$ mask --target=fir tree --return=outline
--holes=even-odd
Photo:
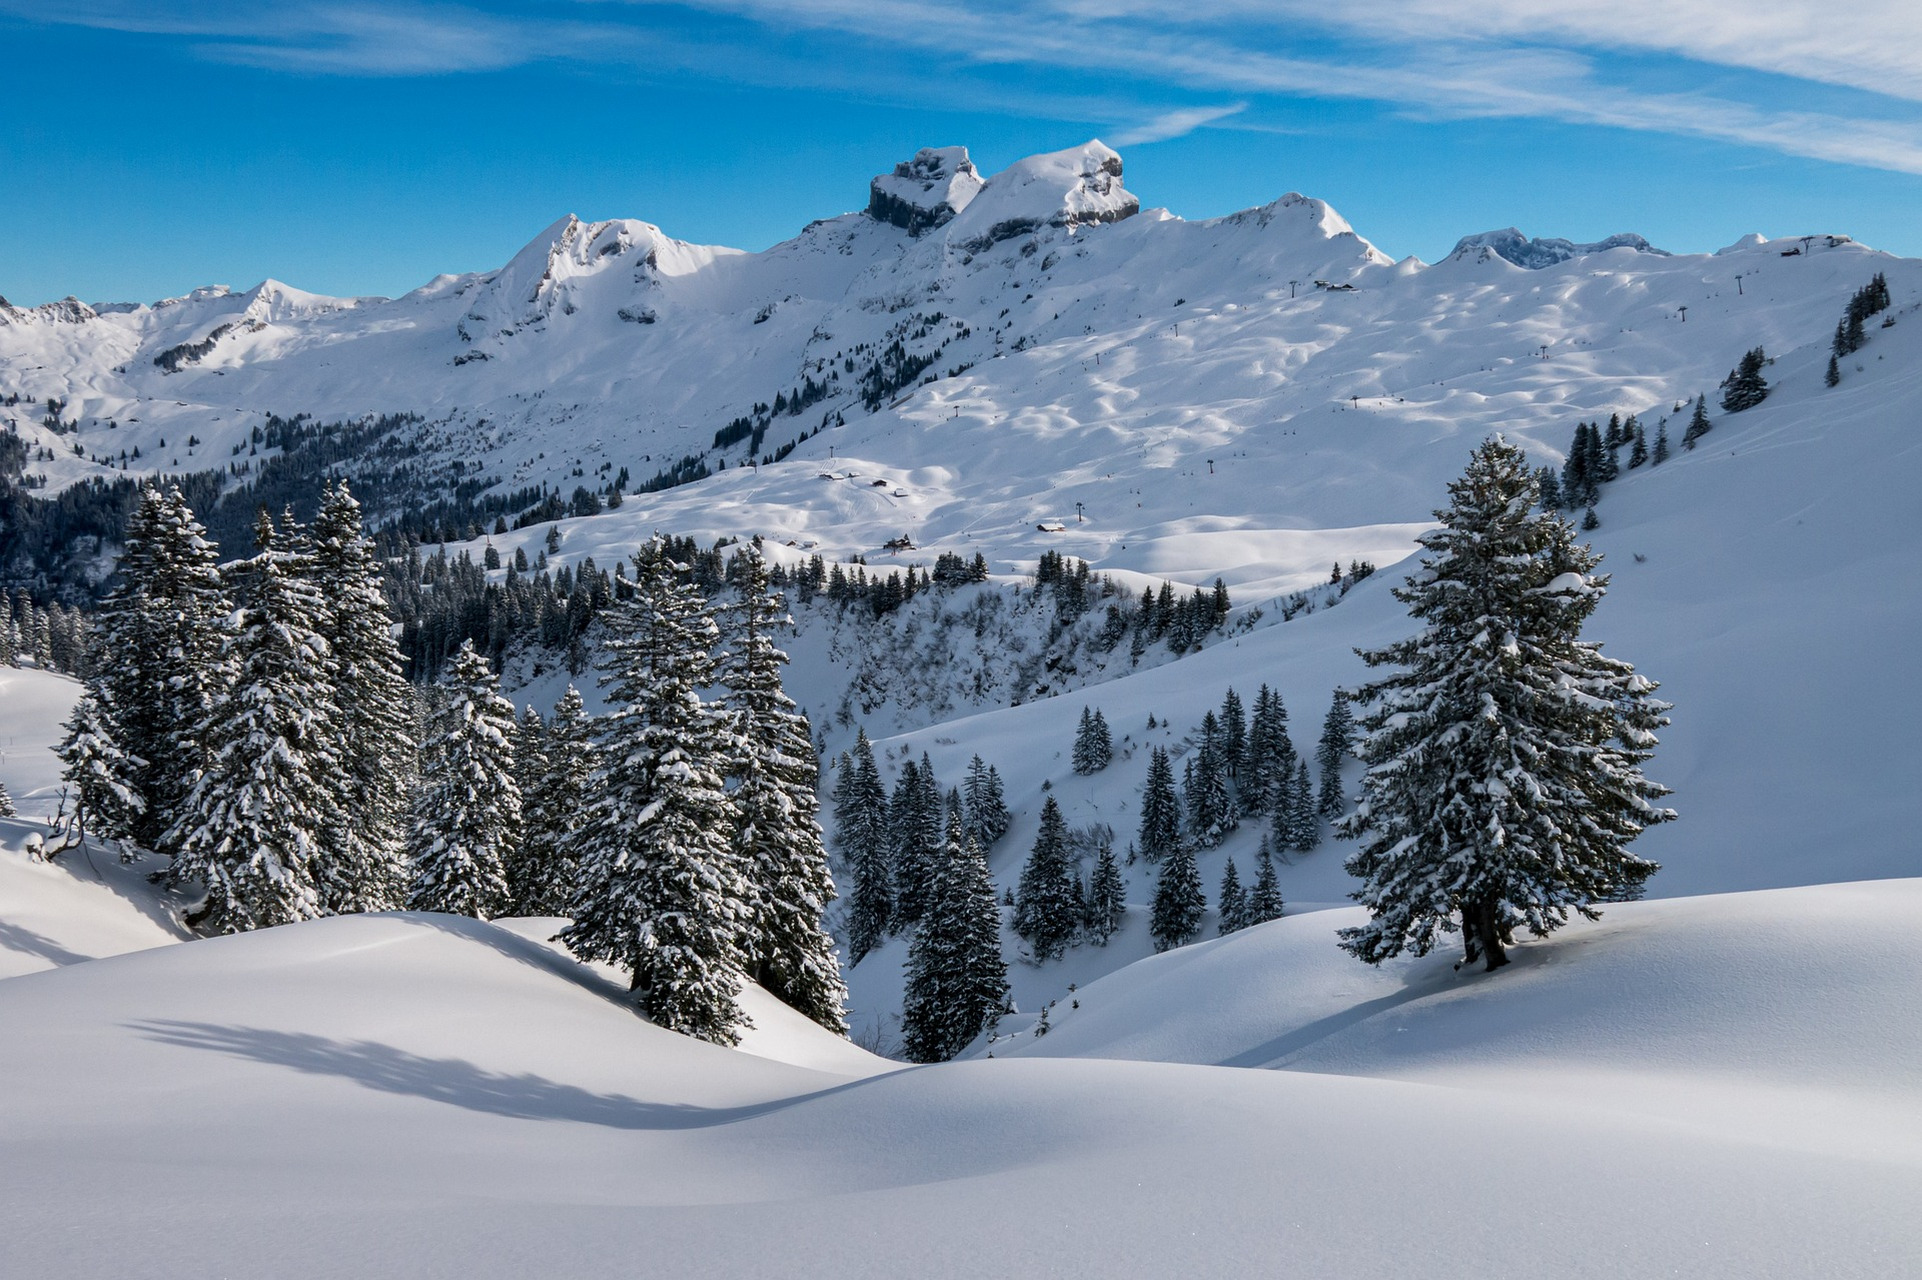
[[[843,798],[837,787],[836,822],[836,848],[852,879],[847,925],[850,967],[858,962],[885,939],[894,925],[894,882],[888,820],[888,804],[869,740],[862,729],[842,771],[846,787]]]
[[[1630,469],[1636,469],[1646,464],[1650,458],[1644,430],[1639,420],[1631,419],[1634,423],[1634,434],[1629,463]]]
[[[937,872],[928,911],[910,945],[903,1005],[903,1049],[910,1060],[923,1063],[950,1060],[996,1023],[1007,1006],[1006,966],[1000,950],[1000,910],[984,856],[955,821],[948,827],[946,853],[937,860]]]
[[[326,487],[311,535],[311,573],[329,604],[319,628],[333,656],[333,696],[340,713],[340,752],[346,769],[340,810],[348,819],[336,841],[339,855],[323,868],[320,881],[325,909],[335,913],[399,909],[408,894],[408,872],[403,851],[409,803],[407,789],[413,745],[408,733],[413,703],[382,588],[382,567],[363,531],[359,505],[343,482]]]
[[[894,841],[892,859],[894,875],[894,928],[904,929],[920,921],[932,889],[934,868],[945,846],[945,814],[941,787],[925,752],[918,766],[911,760],[905,762],[890,805],[889,823]]]
[[[512,704],[500,695],[494,672],[470,642],[464,642],[445,678],[445,694],[429,725],[410,850],[414,876],[408,904],[412,909],[487,918],[506,912],[513,904],[506,875],[520,836],[522,799],[515,778],[513,745],[516,728]]]
[[[1229,778],[1239,780],[1244,769],[1247,746],[1247,724],[1242,701],[1231,686],[1226,692],[1220,714],[1221,732],[1221,763]]]
[[[1763,402],[1769,393],[1769,386],[1761,374],[1767,360],[1763,348],[1757,347],[1745,353],[1738,365],[1723,382],[1724,393],[1721,399],[1722,408],[1729,414],[1744,411]]]
[[[1081,910],[1072,881],[1065,820],[1052,794],[1044,801],[1037,838],[1019,879],[1012,930],[1028,942],[1038,963],[1059,959],[1073,940]]]
[[[96,703],[93,726],[122,749],[119,758],[95,760],[100,767],[132,769],[115,784],[142,798],[139,809],[121,809],[128,830],[112,833],[149,848],[161,848],[181,817],[185,795],[208,764],[203,732],[216,701],[234,678],[223,666],[234,654],[225,625],[230,610],[215,551],[178,488],[146,488],[128,519],[118,585],[101,606],[94,645],[97,652],[109,656],[89,684]],[[35,644],[42,662],[47,662],[48,645]],[[312,602],[311,617],[320,617],[319,603]]]
[[[1320,775],[1320,787],[1317,809],[1321,817],[1336,820],[1346,811],[1347,801],[1341,782],[1341,769],[1351,754],[1354,724],[1347,691],[1338,688],[1334,691],[1317,748],[1317,763]]]
[[[1300,758],[1290,789],[1289,802],[1291,847],[1300,852],[1312,851],[1320,844],[1320,831],[1316,797],[1310,777],[1307,760]]]
[[[1184,843],[1178,843],[1161,870],[1152,907],[1150,929],[1157,951],[1163,951],[1186,944],[1198,936],[1206,911],[1206,902],[1193,851]]]
[[[746,1019],[737,1001],[745,980],[746,940],[752,924],[746,880],[731,838],[737,822],[720,771],[742,755],[732,716],[698,692],[713,683],[717,624],[700,588],[677,580],[678,568],[657,539],[636,555],[633,595],[613,603],[606,613],[611,710],[602,723],[603,780],[583,832],[581,867],[562,941],[579,957],[628,967],[641,1008],[657,1025],[716,1043],[735,1044]]]
[[[1003,836],[1013,820],[1005,802],[1002,782],[995,768],[985,764],[977,753],[972,757],[964,784],[966,834],[985,852]]]
[[[1650,457],[1651,465],[1659,465],[1667,460],[1671,454],[1666,431],[1666,417],[1658,421],[1658,435]]]
[[[1103,844],[1099,849],[1088,887],[1085,923],[1090,936],[1097,945],[1105,946],[1122,924],[1126,914],[1125,885],[1111,845]]]
[[[5,788],[4,783],[0,783],[0,818],[13,818],[18,816],[17,811],[10,795]]]
[[[1537,472],[1537,481],[1540,494],[1540,503],[1544,510],[1558,510],[1564,505],[1560,481],[1555,469],[1544,464]]]
[[[729,648],[718,673],[741,720],[743,750],[735,768],[736,853],[747,873],[753,918],[748,954],[751,976],[770,993],[827,1029],[844,1035],[846,992],[833,942],[823,924],[824,911],[836,895],[818,819],[818,767],[808,720],[782,688],[781,668],[789,659],[774,643],[775,629],[793,625],[781,600],[770,590],[766,565],[758,554],[743,555],[737,586],[740,600],[730,614]]]
[[[1595,903],[1635,896],[1655,867],[1626,848],[1645,826],[1674,816],[1650,803],[1666,792],[1641,774],[1667,707],[1651,697],[1655,684],[1579,637],[1580,627],[1600,601],[1607,579],[1590,574],[1598,559],[1560,518],[1532,511],[1533,485],[1520,451],[1496,436],[1477,448],[1435,530],[1420,539],[1428,555],[1397,595],[1426,626],[1417,636],[1362,655],[1369,666],[1395,669],[1362,689],[1365,773],[1359,806],[1342,824],[1342,833],[1363,843],[1345,865],[1363,883],[1353,896],[1371,911],[1367,925],[1343,930],[1343,946],[1370,964],[1408,950],[1426,955],[1446,933],[1463,932],[1467,959],[1499,967],[1516,927],[1541,937],[1566,922],[1570,911],[1595,919]]]
[[[1088,775],[1104,770],[1112,759],[1112,739],[1107,723],[1101,712],[1084,706],[1072,751],[1072,767],[1077,774]]]
[[[532,785],[522,784],[522,835],[516,856],[509,862],[509,881],[519,913],[536,917],[565,914],[576,882],[584,822],[593,805],[599,757],[581,695],[571,684],[554,706],[548,722],[542,726],[532,770],[520,768],[521,776],[534,778]],[[523,752],[535,746],[524,737],[516,740],[516,767],[524,765]],[[530,708],[528,718],[538,723]]]
[[[1156,746],[1152,752],[1141,805],[1141,815],[1136,846],[1138,853],[1151,863],[1157,863],[1172,853],[1180,844],[1181,811],[1176,797],[1172,767],[1166,749]]]
[[[1685,450],[1692,450],[1697,440],[1709,432],[1711,426],[1706,407],[1705,396],[1698,396],[1683,438],[1683,446]]]
[[[1295,772],[1296,752],[1287,730],[1288,715],[1280,695],[1264,684],[1258,693],[1250,726],[1247,765],[1248,779],[1242,790],[1243,810],[1250,815],[1271,813],[1286,801],[1287,787]]]
[[[1829,358],[1825,375],[1825,385],[1831,388],[1839,384],[1841,377],[1838,360],[1836,356],[1832,354]]]
[[[1240,882],[1239,873],[1231,857],[1226,864],[1218,895],[1218,929],[1220,936],[1224,936],[1245,928],[1250,922],[1248,918],[1248,897]]]
[[[545,868],[539,863],[533,831],[537,821],[536,812],[543,807],[540,797],[551,764],[547,753],[546,726],[535,706],[526,706],[511,738],[514,783],[522,799],[522,818],[520,833],[504,863],[504,875],[508,888],[509,911],[516,916],[537,916],[549,914],[540,909]]]
[[[1258,854],[1257,862],[1258,872],[1256,881],[1249,894],[1246,912],[1246,923],[1251,926],[1282,917],[1285,906],[1279,889],[1278,878],[1269,839],[1264,835]]]
[[[1186,803],[1188,831],[1197,848],[1216,848],[1238,824],[1217,742],[1218,734],[1204,732],[1203,742],[1187,765]]]
[[[146,762],[131,758],[115,737],[115,730],[92,692],[84,692],[65,725],[67,733],[57,750],[73,808],[64,844],[78,846],[87,836],[124,841],[132,833],[147,802],[134,784]],[[122,858],[131,858],[132,850],[123,843]]]
[[[218,661],[234,674],[232,688],[204,717],[197,736],[205,763],[164,839],[176,852],[172,880],[204,884],[206,897],[189,921],[209,933],[231,933],[317,917],[326,911],[316,873],[338,828],[343,766],[338,754],[340,714],[333,701],[331,659],[318,627],[325,612],[322,599],[278,544],[275,529],[263,508],[256,526],[257,554],[237,567],[241,605]]]

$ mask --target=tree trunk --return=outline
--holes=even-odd
[[[1472,907],[1473,930],[1476,936],[1476,944],[1486,961],[1486,971],[1491,972],[1509,963],[1502,935],[1504,931],[1497,925],[1496,906],[1493,897],[1483,897],[1475,901]]]

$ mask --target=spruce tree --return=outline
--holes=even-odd
[[[1631,419],[1634,423],[1634,434],[1629,463],[1630,469],[1636,469],[1646,464],[1650,458],[1644,430],[1638,419]]]
[[[924,1063],[950,1060],[995,1024],[1007,1006],[1006,966],[1000,950],[1000,912],[984,855],[955,822],[949,825],[944,856],[939,858],[929,909],[910,944],[903,1004],[903,1049],[910,1060]]]
[[[196,737],[204,764],[163,839],[175,853],[172,882],[203,884],[206,896],[189,921],[207,933],[231,933],[317,917],[327,910],[316,875],[341,821],[338,806],[345,763],[338,756],[341,716],[333,701],[331,658],[319,628],[326,609],[319,594],[291,563],[264,508],[256,525],[257,554],[237,566],[239,609],[217,662],[233,673],[232,687],[205,713]]]
[[[1091,938],[1098,946],[1105,946],[1123,922],[1126,913],[1125,884],[1111,845],[1103,844],[1099,849],[1088,887],[1085,924]]]
[[[1186,944],[1198,936],[1206,911],[1206,902],[1193,851],[1182,841],[1170,854],[1161,870],[1153,902],[1150,929],[1157,952]]]
[[[1292,819],[1291,844],[1296,851],[1307,852],[1317,848],[1320,842],[1320,832],[1317,802],[1306,759],[1300,759],[1290,790],[1289,808]]]
[[[0,782],[0,818],[13,818],[18,816],[14,803],[4,784]]]
[[[985,851],[993,846],[1007,830],[1012,819],[1004,800],[1003,786],[997,771],[977,754],[972,757],[963,786],[964,790],[966,834]]]
[[[1152,752],[1141,804],[1141,814],[1136,845],[1137,853],[1151,863],[1157,863],[1172,853],[1181,843],[1181,811],[1176,795],[1172,768],[1166,749],[1156,746]]]
[[[1745,353],[1738,365],[1724,381],[1721,403],[1726,412],[1733,413],[1744,411],[1762,403],[1769,393],[1769,386],[1761,374],[1767,360],[1763,348],[1757,347]]]
[[[1012,931],[1029,943],[1037,962],[1052,961],[1065,953],[1076,932],[1081,909],[1073,883],[1065,820],[1052,794],[1044,802],[1036,841],[1018,881]]]
[[[333,656],[333,697],[340,714],[340,749],[345,771],[340,804],[346,816],[336,857],[319,878],[326,910],[337,913],[399,909],[407,898],[409,873],[403,853],[409,809],[408,778],[414,747],[409,735],[412,699],[382,587],[382,566],[362,528],[360,508],[344,481],[326,487],[312,531],[310,573],[328,603],[319,628]]]
[[[539,860],[534,832],[542,806],[542,789],[551,766],[547,752],[547,728],[537,709],[530,704],[524,710],[513,733],[511,754],[515,785],[522,799],[522,820],[519,834],[503,866],[508,889],[508,912],[517,916],[541,916],[549,913],[540,909],[545,869]]]
[[[881,943],[894,927],[894,880],[888,818],[888,802],[868,738],[862,729],[844,767],[845,795],[836,803],[836,847],[852,881],[847,922],[850,967]]]
[[[1333,693],[1317,748],[1317,763],[1320,775],[1320,786],[1317,809],[1321,817],[1331,820],[1338,819],[1345,811],[1348,802],[1341,783],[1341,769],[1351,754],[1354,724],[1347,691],[1337,688]]]
[[[1220,715],[1222,733],[1221,746],[1221,759],[1223,767],[1229,778],[1239,781],[1244,770],[1247,745],[1247,723],[1242,701],[1231,686],[1225,693]]]
[[[1246,913],[1246,922],[1249,926],[1282,917],[1284,908],[1272,851],[1268,838],[1264,835],[1257,857],[1257,879],[1249,894]]]
[[[1825,385],[1832,388],[1840,383],[1841,376],[1837,357],[1832,354],[1829,359],[1825,375]]]
[[[1112,741],[1107,723],[1101,712],[1084,706],[1072,750],[1072,767],[1077,774],[1090,775],[1106,768],[1112,759]]]
[[[145,762],[131,758],[115,737],[115,730],[91,690],[82,694],[65,726],[66,734],[55,753],[62,763],[71,811],[62,846],[76,846],[89,836],[126,842],[147,803],[135,785]],[[120,853],[124,860],[133,857],[133,849],[123,842]]]
[[[1217,848],[1229,832],[1238,825],[1215,735],[1204,732],[1202,743],[1186,765],[1186,821],[1190,840],[1199,848]]]
[[[732,837],[737,822],[721,773],[742,752],[731,714],[699,693],[713,682],[717,631],[712,608],[698,587],[679,580],[679,569],[658,539],[636,554],[633,593],[604,612],[611,711],[602,721],[603,778],[583,833],[580,871],[562,940],[578,957],[627,967],[642,1010],[661,1027],[720,1044],[735,1044],[746,1019],[737,1001],[745,980],[747,936],[752,924],[747,883]]]
[[[1559,510],[1563,503],[1563,499],[1560,481],[1555,469],[1544,464],[1537,472],[1537,479],[1540,495],[1540,503],[1545,510]]]
[[[1287,730],[1288,715],[1280,695],[1264,684],[1258,693],[1250,726],[1247,760],[1247,780],[1242,789],[1243,811],[1251,815],[1271,813],[1286,801],[1288,785],[1295,771],[1296,752]]]
[[[1659,465],[1667,460],[1671,454],[1666,431],[1666,417],[1658,421],[1658,436],[1652,451],[1650,460],[1652,465]]]
[[[207,764],[203,730],[216,702],[234,678],[223,666],[233,655],[226,624],[231,610],[214,549],[178,488],[147,487],[128,518],[118,586],[108,595],[98,615],[95,650],[108,658],[88,684],[96,703],[93,725],[122,749],[119,758],[96,760],[102,767],[132,769],[115,783],[143,801],[137,810],[123,810],[128,830],[114,833],[147,848],[162,849],[169,831],[181,820],[183,799]]]
[[[443,679],[445,690],[422,745],[423,765],[410,846],[413,880],[408,902],[409,908],[488,919],[514,906],[505,870],[515,858],[522,820],[522,798],[516,781],[513,748],[516,726],[512,704],[500,695],[494,672],[470,642],[464,642]]]
[[[1231,857],[1227,861],[1218,895],[1218,931],[1222,937],[1246,927],[1248,923],[1248,897],[1240,882],[1239,873]]]
[[[753,919],[748,949],[749,975],[770,993],[827,1029],[846,1035],[846,992],[833,942],[822,923],[827,906],[836,896],[818,817],[818,767],[808,720],[782,688],[781,669],[789,659],[774,643],[777,629],[793,625],[781,599],[770,589],[765,561],[752,551],[739,559],[738,602],[729,615],[728,648],[718,674],[741,721],[742,751],[735,767],[736,853],[747,873]]]
[[[918,922],[925,910],[932,888],[935,865],[945,846],[944,796],[926,752],[918,765],[912,760],[905,761],[889,806],[889,824],[893,840],[892,864],[894,875],[894,927],[900,931]]]
[[[1342,931],[1343,947],[1372,964],[1407,950],[1426,955],[1446,933],[1462,932],[1467,960],[1499,967],[1517,927],[1541,937],[1566,922],[1570,911],[1593,919],[1597,903],[1635,896],[1656,867],[1626,848],[1645,826],[1674,816],[1651,803],[1667,792],[1641,774],[1667,707],[1651,697],[1656,685],[1578,636],[1608,582],[1590,572],[1599,560],[1559,517],[1532,511],[1534,488],[1520,451],[1496,436],[1477,448],[1463,477],[1453,482],[1440,528],[1422,536],[1423,566],[1396,594],[1425,626],[1419,635],[1362,655],[1369,665],[1393,670],[1362,688],[1365,772],[1358,808],[1342,823],[1342,834],[1362,842],[1345,866],[1363,883],[1353,896],[1370,909],[1369,923]]]
[[[555,705],[540,734],[535,769],[532,787],[523,785],[521,838],[516,856],[509,863],[509,882],[520,914],[552,917],[566,913],[577,877],[582,833],[594,799],[600,759],[581,695],[571,684]],[[521,764],[526,746],[516,740],[516,763]]]
[[[1683,446],[1685,450],[1692,450],[1697,440],[1709,432],[1711,426],[1706,407],[1705,396],[1698,396],[1690,420],[1683,437]]]

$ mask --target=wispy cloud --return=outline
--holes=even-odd
[[[51,18],[40,0],[0,0],[0,14],[186,39],[207,59],[323,74],[412,75],[475,72],[540,61],[626,66],[643,75],[664,68],[725,80],[796,84],[899,99],[913,92],[893,58],[853,57],[823,62],[804,36],[914,55],[915,76],[952,83],[1000,68],[1103,73],[1107,100],[1029,85],[1018,108],[1120,129],[1117,142],[1138,144],[1174,138],[1214,122],[1307,98],[1371,101],[1423,118],[1539,119],[1704,138],[1846,164],[1922,174],[1922,5],[1912,0],[1857,0],[1844,20],[1815,0],[1617,0],[1603,7],[1586,0],[1258,0],[1029,0],[584,0],[557,12],[416,0],[388,5],[292,0],[267,5],[229,0],[72,0]],[[1176,96],[1232,96],[1233,106],[1152,107]],[[1636,75],[1636,54],[1664,58],[1662,79]],[[729,39],[700,38],[689,22],[728,23]],[[1691,66],[1705,88],[1676,91]]]
[[[1246,102],[1222,106],[1208,106],[1170,110],[1116,134],[1114,140],[1117,145],[1141,145],[1183,137],[1197,129],[1245,111]]]

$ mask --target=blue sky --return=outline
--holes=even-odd
[[[491,269],[561,214],[644,217],[683,239],[760,248],[865,201],[866,178],[925,145],[967,144],[984,173],[1023,155],[1100,137],[1123,152],[1132,191],[1187,218],[1222,214],[1298,190],[1327,199],[1386,253],[1437,259],[1463,234],[1504,226],[1582,240],[1630,229],[1680,252],[1714,249],[1747,232],[1843,231],[1897,253],[1922,254],[1922,3],[1863,0],[1847,8],[1794,0],[1346,0],[1188,0],[1179,6],[1130,0],[686,0],[572,0],[543,4],[338,0],[62,0],[0,0],[9,85],[0,123],[0,294],[25,305],[61,297],[150,300],[216,281],[242,287],[270,275],[318,293],[401,293],[439,272]]]

